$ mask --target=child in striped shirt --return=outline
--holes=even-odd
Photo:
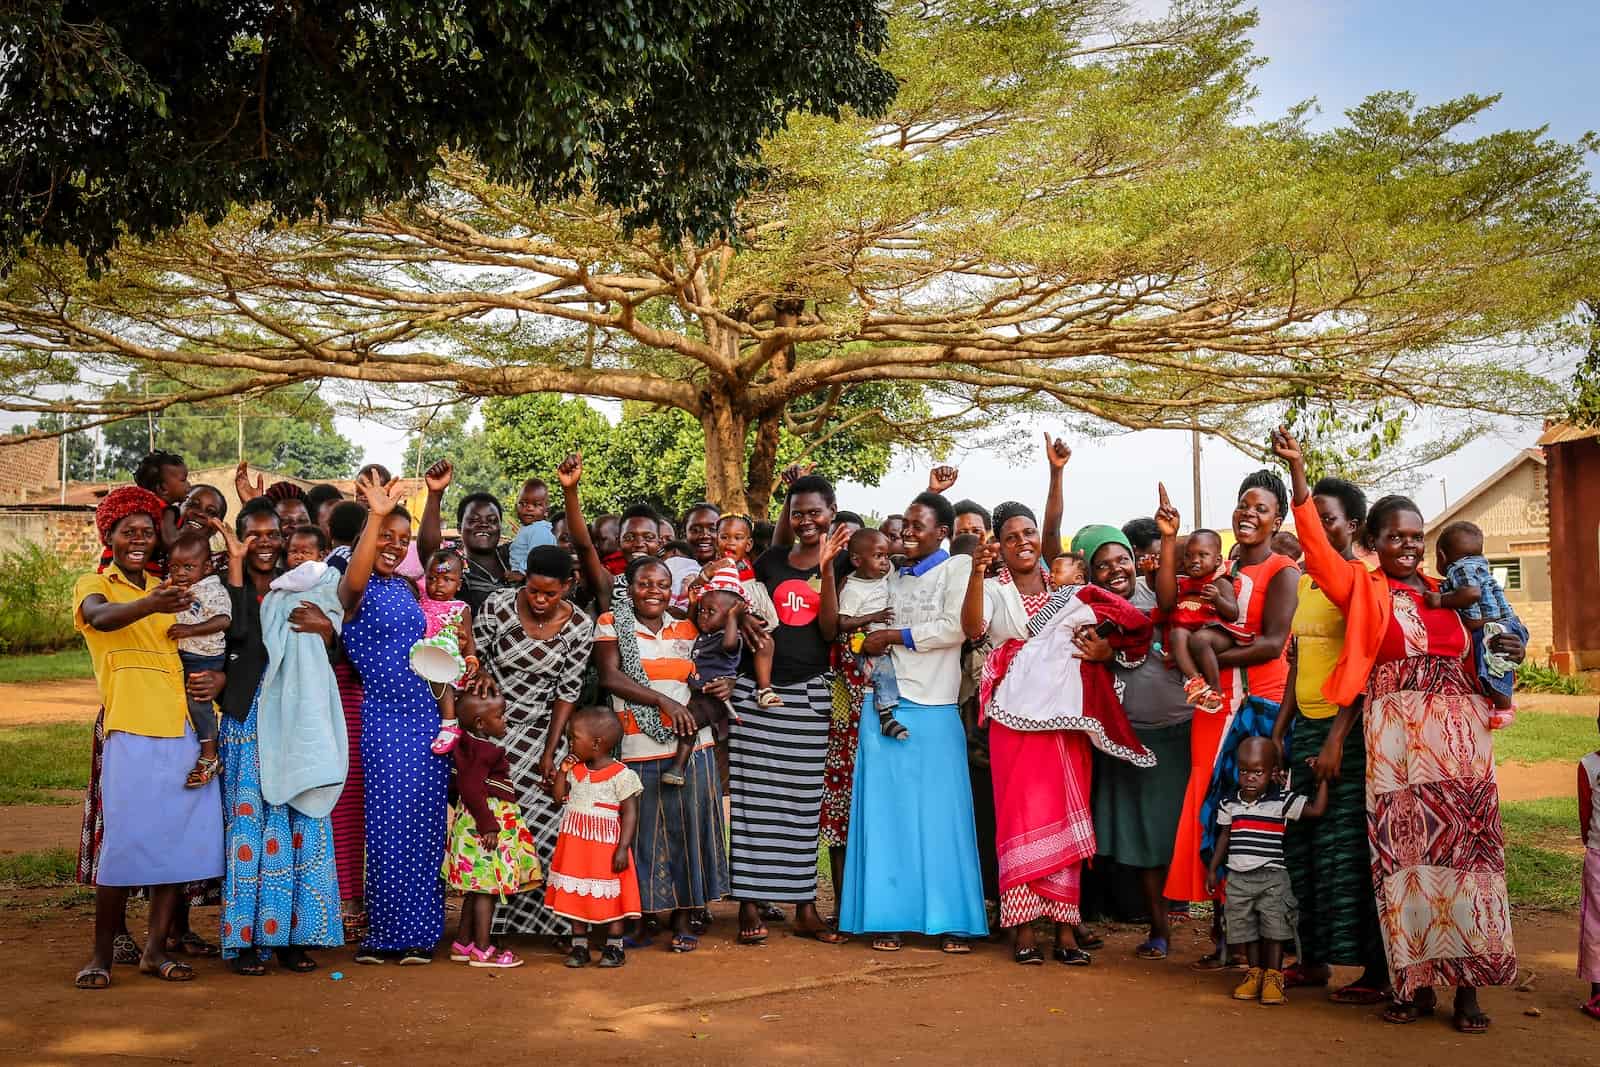
[[[1235,1000],[1259,1000],[1262,1005],[1286,1004],[1282,966],[1283,942],[1296,938],[1294,917],[1296,906],[1283,853],[1284,831],[1289,820],[1321,817],[1327,809],[1329,785],[1326,779],[1319,781],[1315,796],[1287,795],[1272,785],[1279,763],[1278,747],[1267,737],[1249,737],[1237,747],[1239,789],[1236,795],[1221,802],[1217,818],[1220,832],[1208,871],[1208,889],[1215,893],[1221,865],[1227,864],[1227,894],[1223,912],[1227,942],[1246,947],[1250,966],[1245,979],[1232,993]]]

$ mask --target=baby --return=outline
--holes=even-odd
[[[1061,553],[1050,564],[1050,581],[1052,586],[1059,588],[1086,585],[1086,568],[1082,551]]]
[[[228,591],[213,570],[208,534],[183,526],[169,551],[168,576],[172,583],[189,591],[190,604],[174,616],[177,620],[168,630],[168,636],[176,641],[185,674],[225,669],[226,633],[231,622],[232,604]],[[200,744],[200,755],[184,781],[187,788],[199,788],[210,782],[221,768],[218,759],[218,725],[213,701],[188,698],[189,715]]]
[[[328,535],[321,527],[309,524],[293,529],[289,534],[285,552],[285,559],[288,570],[293,570],[308,562],[324,562],[328,554],[330,543]]]
[[[1213,713],[1222,710],[1218,653],[1253,640],[1248,631],[1223,625],[1236,622],[1240,615],[1236,591],[1223,557],[1220,535],[1209,529],[1198,529],[1188,536],[1177,581],[1176,602],[1170,609],[1170,624],[1167,645],[1185,679],[1185,694],[1197,710]]]
[[[506,577],[508,582],[519,583],[525,574],[528,554],[534,547],[557,544],[552,524],[548,521],[549,497],[547,484],[539,478],[530,478],[524,484],[515,509],[520,528],[511,545],[509,552],[510,570]]]
[[[458,688],[475,675],[479,667],[472,631],[472,612],[467,604],[457,598],[464,580],[464,558],[453,548],[440,548],[429,557],[424,574],[424,588],[419,600],[425,619],[425,636],[411,647],[413,666],[421,648],[443,648],[456,662],[456,676],[446,679],[429,679]],[[455,718],[453,702],[446,701],[442,706],[440,728],[431,746],[433,752],[440,755],[448,754],[458,742],[462,732]]]
[[[736,568],[725,560],[709,576],[700,588],[694,609],[696,625],[700,632],[691,649],[692,672],[687,680],[691,693],[687,706],[697,728],[715,724],[719,731],[731,712],[726,701],[705,692],[707,684],[737,677],[744,644],[739,622],[749,607]],[[686,765],[695,747],[693,733],[679,737],[672,762],[659,778],[664,785],[681,786],[686,783]],[[767,657],[769,672],[771,658]]]
[[[896,740],[908,740],[910,731],[895,719],[893,712],[901,701],[892,656],[887,654],[875,657],[864,657],[861,651],[867,632],[889,628],[893,618],[887,577],[891,568],[889,539],[880,531],[864,528],[851,535],[847,548],[853,570],[839,594],[839,633],[850,633],[849,646],[859,665],[862,674],[870,679],[881,733]]]
[[[1508,631],[1526,640],[1529,633],[1513,611],[1483,554],[1483,533],[1477,525],[1460,520],[1445,527],[1438,536],[1436,566],[1445,579],[1439,590],[1424,594],[1428,606],[1457,611],[1472,638],[1480,683],[1495,709],[1490,718],[1491,729],[1504,728],[1514,720],[1515,663],[1491,649],[1490,639]]]
[[[1221,866],[1226,862],[1225,934],[1229,944],[1246,946],[1250,966],[1244,981],[1232,992],[1235,1000],[1259,1000],[1262,1005],[1286,1004],[1282,966],[1283,942],[1297,937],[1293,918],[1296,908],[1283,851],[1285,828],[1291,820],[1322,817],[1327,808],[1329,784],[1326,778],[1318,783],[1314,799],[1298,794],[1286,796],[1270,784],[1278,767],[1278,749],[1268,737],[1248,737],[1237,746],[1238,792],[1220,803],[1218,817],[1219,835],[1208,870],[1207,889],[1215,894]]]

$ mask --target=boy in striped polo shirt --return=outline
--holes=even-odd
[[[1237,750],[1239,788],[1236,795],[1220,803],[1218,815],[1219,835],[1208,872],[1208,890],[1216,892],[1220,867],[1226,862],[1227,872],[1224,917],[1227,942],[1246,947],[1250,966],[1245,979],[1233,992],[1234,1000],[1258,1000],[1264,1005],[1286,1004],[1282,966],[1283,942],[1295,938],[1294,912],[1297,908],[1283,854],[1284,831],[1289,820],[1322,817],[1328,803],[1328,780],[1319,781],[1314,798],[1285,794],[1272,784],[1279,763],[1277,746],[1267,737],[1250,737],[1240,743]]]

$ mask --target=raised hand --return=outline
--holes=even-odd
[[[563,489],[573,489],[579,484],[582,474],[582,457],[581,452],[575,452],[568,455],[560,464],[557,469],[557,477]]]
[[[249,551],[249,546],[240,542],[233,528],[219,518],[213,516],[208,519],[207,525],[210,529],[223,537],[227,554],[231,560],[242,560]]]
[[[426,486],[430,493],[443,493],[451,483],[453,475],[453,465],[449,459],[441,459],[427,469],[424,475]]]
[[[837,527],[829,535],[819,546],[819,568],[828,566],[846,547],[852,532],[844,527]]]
[[[949,490],[957,481],[959,472],[957,467],[946,465],[941,465],[933,468],[929,475],[928,484],[928,490],[937,493],[943,493]]]
[[[405,483],[397,477],[386,485],[381,482],[376,472],[370,472],[357,483],[357,490],[367,502],[371,515],[381,518],[391,514],[407,493]]]
[[[1177,536],[1181,519],[1179,512],[1171,503],[1163,482],[1158,484],[1158,507],[1154,518],[1159,531],[1163,538],[1173,538]]]
[[[236,465],[234,481],[237,494],[242,502],[265,495],[266,486],[264,474],[258,474],[256,481],[253,485],[250,480],[247,460],[242,460]]]
[[[1298,465],[1303,467],[1304,459],[1302,450],[1299,443],[1286,426],[1280,425],[1271,434],[1271,450],[1292,469]]]
[[[972,574],[977,575],[986,574],[989,568],[1000,555],[1000,545],[998,541],[991,537],[981,543],[974,551]]]
[[[785,489],[791,487],[799,478],[813,473],[816,469],[816,464],[811,462],[797,462],[786,467],[779,473],[779,480]]]
[[[1071,448],[1060,438],[1054,438],[1046,431],[1043,435],[1046,458],[1052,469],[1059,470],[1065,466],[1071,457]]]

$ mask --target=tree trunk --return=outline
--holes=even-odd
[[[705,442],[705,473],[708,499],[725,512],[745,513],[748,505],[745,487],[745,440],[747,424],[728,393],[713,389],[705,395],[700,418]],[[765,518],[764,509],[756,518]]]
[[[757,429],[748,467],[746,494],[749,514],[759,519],[767,517],[776,480],[776,465],[783,421],[783,408],[779,407],[761,414],[757,422]],[[797,323],[804,306],[801,300],[784,299],[776,303],[774,320],[777,328],[791,327]],[[794,352],[792,345],[787,345],[775,354],[769,365],[769,377],[774,380],[783,378],[792,369]]]

